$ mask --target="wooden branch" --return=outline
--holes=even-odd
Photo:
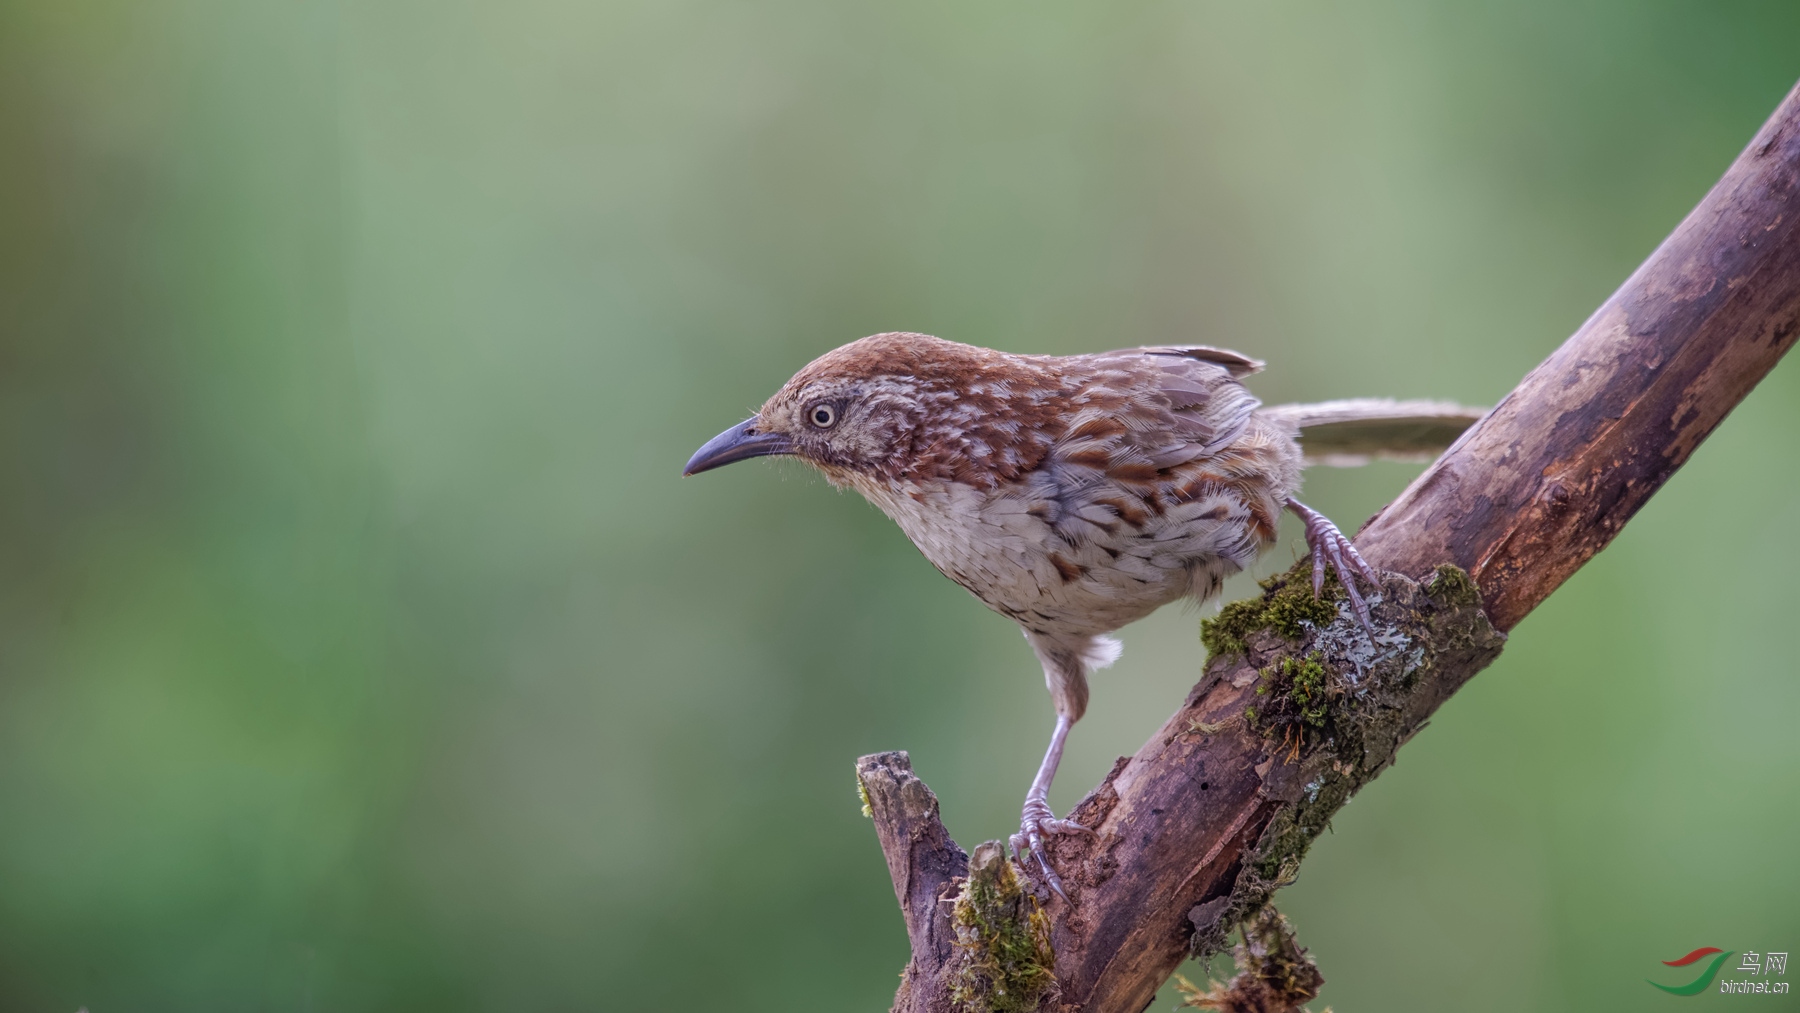
[[[937,799],[924,782],[914,775],[906,752],[888,752],[861,757],[857,762],[857,776],[886,859],[907,928],[912,956],[902,974],[901,994],[918,996],[922,1004],[903,1008],[936,1013],[953,1009],[944,990],[913,989],[914,981],[934,979],[951,960],[953,933],[949,922],[951,907],[942,901],[955,880],[968,874],[968,857],[949,836],[940,819]]]
[[[1787,97],[1723,178],[1639,269],[1552,355],[1358,534],[1357,546],[1373,564],[1417,576],[1448,560],[1475,577],[1495,625],[1509,630],[1606,544],[1793,345],[1800,311],[1800,87]]]
[[[1135,757],[1124,758],[1071,815],[1097,831],[1095,838],[1057,837],[1052,851],[1073,903],[1045,898],[1053,924],[1055,988],[1029,999],[1041,1009],[1139,1013],[1188,952],[1208,952],[1292,876],[1309,843],[1349,796],[1388,765],[1395,751],[1445,699],[1498,654],[1504,634],[1608,542],[1793,344],[1800,318],[1800,92],[1796,87],[1701,204],[1581,328],[1360,533],[1357,544],[1369,561],[1389,572],[1374,602],[1377,635],[1372,645],[1339,602],[1319,612],[1299,568],[1274,582],[1263,600],[1229,606],[1208,630],[1210,657],[1203,680]],[[894,1009],[932,1011],[993,1007],[998,1001],[970,995],[952,919],[967,860],[938,822],[936,801],[901,753],[865,757],[858,765],[914,948]]]

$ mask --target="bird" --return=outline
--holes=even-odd
[[[1041,665],[1056,715],[1049,744],[1021,808],[1020,830],[1009,842],[1022,866],[1033,857],[1049,888],[1068,900],[1043,843],[1047,834],[1092,834],[1089,828],[1054,815],[1047,798],[1071,729],[1088,707],[1090,674],[1115,662],[1123,649],[1112,633],[1176,600],[1210,601],[1226,580],[1274,545],[1283,508],[1300,516],[1313,563],[1313,591],[1319,595],[1327,568],[1336,571],[1357,621],[1373,636],[1370,614],[1356,581],[1379,584],[1379,575],[1334,523],[1296,498],[1307,463],[1353,465],[1378,457],[1427,461],[1483,414],[1450,402],[1361,399],[1264,407],[1242,382],[1265,364],[1233,350],[1197,345],[1148,346],[1069,356],[1012,354],[911,332],[887,332],[839,346],[803,367],[752,416],[705,443],[684,466],[685,477],[758,456],[792,456],[819,470],[835,487],[854,489],[895,522],[932,565],[991,609],[1017,623]]]

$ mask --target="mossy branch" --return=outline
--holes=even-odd
[[[1394,752],[1455,689],[1498,654],[1505,638],[1486,621],[1465,574],[1447,565],[1423,585],[1395,573],[1367,598],[1378,633],[1371,642],[1338,591],[1307,615],[1295,619],[1292,588],[1301,584],[1311,600],[1309,563],[1268,582],[1262,598],[1208,629],[1229,635],[1238,649],[1210,658],[1205,677],[1180,709],[1135,757],[1121,760],[1101,786],[1075,809],[1073,818],[1097,830],[1096,837],[1058,836],[1050,847],[1074,906],[1026,893],[996,842],[978,848],[970,871],[936,887],[934,905],[907,904],[932,922],[920,935],[956,940],[955,953],[928,975],[915,957],[896,1009],[981,1011],[1038,1009],[1052,992],[1106,1001],[1096,1009],[1140,1009],[1185,955],[1218,952],[1230,930],[1262,909],[1278,888],[1292,880],[1309,846],[1353,793],[1391,763]],[[917,801],[923,788],[900,753],[858,761],[878,829],[892,823],[914,829],[882,833],[883,843],[915,840],[920,814],[936,819],[936,804]],[[886,799],[906,800],[907,792],[880,790],[889,781],[905,783],[915,799],[905,811],[889,812]],[[919,881],[917,870],[903,861],[895,874],[896,890]],[[1149,973],[1140,964],[1154,958],[1160,971]],[[1052,950],[1036,948],[1046,929]]]

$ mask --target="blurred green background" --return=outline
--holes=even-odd
[[[906,328],[1015,351],[1067,353],[1170,340],[1220,343],[1271,361],[1253,388],[1268,402],[1371,394],[1492,402],[1584,320],[1712,184],[1800,74],[1800,9],[1786,3],[894,3],[521,0],[511,3],[3,0],[0,19],[0,1008],[8,1011],[841,1010],[885,1008],[907,950],[885,869],[851,789],[855,755],[906,747],[965,844],[1009,832],[1052,717],[1039,670],[1014,628],[941,578],[876,510],[790,465],[758,463],[681,481],[684,458],[819,352],[869,332]],[[1696,948],[1800,950],[1800,682],[1792,627],[1800,558],[1800,365],[1773,373],[1609,549],[1516,630],[1513,643],[1341,817],[1282,901],[1330,981],[1316,1010],[1673,1009],[1753,1000],[1663,995],[1643,982],[1687,980],[1657,963]],[[1125,660],[1101,677],[1052,799],[1066,809],[1159,724],[1200,671],[1195,613],[1172,607],[1125,632]],[[1400,490],[1416,467],[1312,474],[1308,501],[1352,527]],[[1295,529],[1260,573],[1295,558]]]

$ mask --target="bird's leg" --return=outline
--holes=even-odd
[[[1290,496],[1286,498],[1285,505],[1303,520],[1306,541],[1311,551],[1313,566],[1313,587],[1315,596],[1321,595],[1327,562],[1336,571],[1359,621],[1373,642],[1375,632],[1369,611],[1355,585],[1355,575],[1360,575],[1372,585],[1380,587],[1379,573],[1361,557],[1348,537],[1328,518]]]
[[[1012,836],[1010,842],[1015,854],[1023,866],[1027,850],[1035,858],[1052,890],[1068,902],[1059,878],[1051,867],[1043,839],[1046,834],[1073,833],[1094,834],[1091,829],[1071,821],[1056,818],[1047,801],[1048,792],[1058,767],[1066,739],[1073,722],[1068,716],[1059,714],[1045,756],[1025,798],[1020,832]]]

